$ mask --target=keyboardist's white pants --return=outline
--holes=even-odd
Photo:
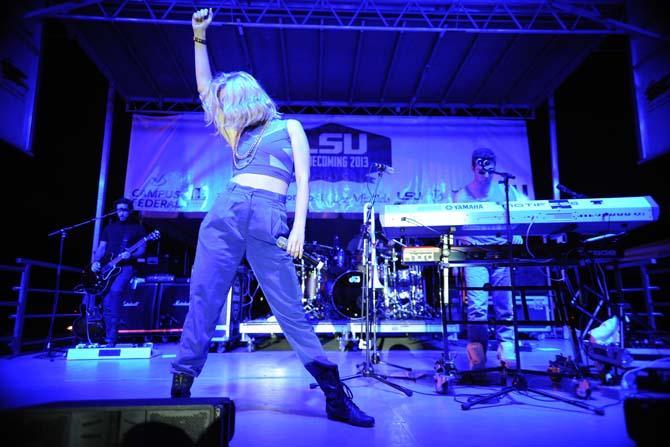
[[[501,286],[510,286],[510,280],[509,269],[504,267],[479,266],[464,268],[466,287],[482,288],[487,284],[494,287]],[[468,321],[488,321],[488,312],[489,290],[467,290],[468,305],[467,309]],[[513,317],[512,310],[512,298],[510,290],[491,290],[492,302],[496,320],[512,321]],[[471,342],[480,342],[486,351],[488,340],[488,326],[484,324],[468,325],[468,337]],[[514,342],[513,326],[496,326],[496,337],[499,342],[507,341]]]

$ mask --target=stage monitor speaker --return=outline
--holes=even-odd
[[[159,290],[159,298],[157,328],[162,329],[182,329],[189,307],[189,283],[161,283]]]
[[[150,330],[154,328],[156,303],[159,285],[156,283],[141,283],[122,300],[122,310],[120,330]]]
[[[194,398],[190,399],[148,399],[60,402],[41,406],[11,410],[4,410],[1,415],[3,428],[3,445],[67,447],[101,447],[114,446],[129,447],[150,446],[228,446],[234,434],[235,422],[235,406],[232,400],[225,398]]]
[[[629,397],[624,400],[624,412],[627,432],[629,437],[636,442],[638,447],[661,445],[667,445],[670,440],[670,432],[666,426],[668,415],[670,412],[670,398],[666,397]]]

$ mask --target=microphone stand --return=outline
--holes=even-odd
[[[496,171],[492,169],[485,169],[489,173],[501,176],[503,180],[505,195],[505,219],[508,255],[508,264],[510,271],[510,288],[512,296],[512,324],[514,332],[515,342],[514,340],[515,352],[516,366],[512,373],[512,386],[506,386],[506,380],[507,366],[502,366],[495,368],[489,368],[481,370],[477,370],[478,373],[495,370],[499,370],[503,373],[504,386],[501,390],[461,404],[462,410],[470,410],[473,406],[496,399],[501,396],[517,391],[537,394],[546,397],[575,406],[589,410],[599,415],[604,415],[604,408],[594,406],[578,400],[570,399],[541,390],[529,387],[527,381],[521,372],[538,373],[535,371],[525,371],[520,369],[520,358],[518,342],[518,325],[516,316],[515,301],[515,275],[516,265],[514,261],[509,192],[510,188],[509,181],[516,177],[512,174]]]
[[[94,217],[73,225],[64,227],[53,231],[46,236],[49,237],[59,236],[59,246],[58,259],[56,271],[56,280],[53,304],[50,319],[50,324],[46,341],[45,349],[47,358],[52,356],[53,329],[54,330],[55,317],[60,299],[60,290],[62,267],[63,262],[64,244],[69,231],[81,227],[97,220],[102,219],[116,213],[116,210],[99,217]]]
[[[449,258],[451,250],[451,244],[452,232],[451,230],[446,234],[411,217],[407,216],[403,216],[400,220],[413,223],[425,228],[436,234],[440,240],[440,246],[441,252],[440,261],[437,265],[438,280],[439,284],[438,289],[438,294],[440,302],[441,325],[442,331],[442,347],[443,351],[440,358],[435,363],[435,369],[438,374],[436,378],[436,388],[440,394],[446,393],[450,385],[449,382],[455,381],[456,369],[454,359],[450,354],[448,340],[448,320],[450,319],[451,309],[449,282]]]
[[[388,376],[377,373],[374,369],[373,363],[380,363],[379,355],[376,351],[376,329],[373,333],[373,326],[376,326],[376,303],[375,280],[376,261],[374,227],[374,205],[384,169],[378,169],[376,183],[371,203],[364,204],[364,222],[361,228],[361,238],[363,242],[363,274],[361,298],[365,323],[365,360],[356,366],[359,370],[356,374],[341,379],[341,381],[349,380],[360,377],[367,377],[375,379],[403,393],[409,397],[414,393],[409,389],[388,381]],[[372,334],[374,339],[372,344],[374,353],[370,353],[370,338]],[[390,365],[411,371],[411,369],[389,364]],[[372,312],[370,304],[372,298]],[[416,380],[408,377],[405,379]]]

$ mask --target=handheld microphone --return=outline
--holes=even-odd
[[[302,259],[303,258],[312,264],[316,266],[317,269],[321,269],[324,264],[319,258],[305,251],[303,251]],[[280,248],[284,250],[287,248],[287,238],[282,236],[277,238],[276,245]]]
[[[372,168],[377,171],[380,172],[385,172],[389,174],[393,174],[395,173],[395,169],[391,166],[386,165],[381,163],[372,163]]]

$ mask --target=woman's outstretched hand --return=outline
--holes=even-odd
[[[195,12],[192,17],[192,26],[195,33],[200,33],[204,32],[211,23],[213,16],[211,8],[209,9],[201,9]]]

